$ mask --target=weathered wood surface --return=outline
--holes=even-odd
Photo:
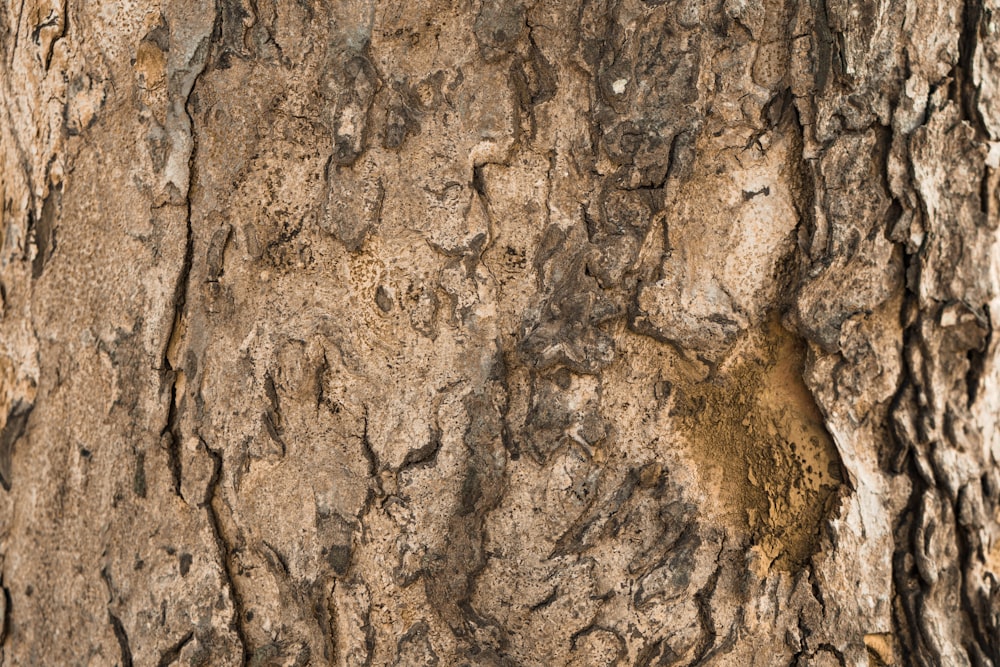
[[[993,318],[999,313],[1000,5],[994,0],[639,1],[230,0],[172,1],[8,0],[0,9],[0,557],[2,665],[1000,665],[1000,374]]]

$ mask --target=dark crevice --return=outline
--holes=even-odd
[[[816,191],[818,186],[816,170],[813,163],[806,157],[803,148],[806,138],[806,129],[802,121],[802,116],[797,103],[789,104],[788,116],[791,130],[794,134],[794,140],[802,157],[794,170],[798,187],[794,188],[795,194],[792,201],[797,220],[794,232],[796,240],[797,255],[800,259],[794,279],[790,274],[789,280],[803,281],[812,269],[812,238],[816,232],[818,221],[816,215]]]
[[[330,365],[325,348],[322,355],[322,362],[316,367],[314,378],[314,385],[316,397],[316,408],[318,412],[322,406],[326,405],[334,415],[339,413],[339,409],[333,400],[325,394],[324,385],[324,377],[330,370]]]
[[[915,525],[919,515],[920,500],[927,487],[919,471],[916,457],[910,456],[904,473],[912,480],[913,488],[905,508],[900,512],[898,521],[893,531],[895,550],[893,557],[893,596],[894,604],[893,623],[896,634],[902,639],[899,643],[902,651],[903,664],[923,664],[923,656],[927,655],[926,640],[922,637],[919,609],[923,595],[911,554]]]
[[[989,137],[985,122],[978,108],[977,102],[978,94],[973,80],[974,60],[979,38],[979,28],[984,9],[982,0],[963,0],[962,25],[958,43],[959,56],[957,65],[951,73],[954,78],[950,97],[956,102],[963,118],[973,126],[979,139],[984,140]]]
[[[983,305],[986,335],[980,349],[972,348],[966,353],[969,366],[965,379],[967,390],[968,407],[971,408],[976,401],[981,381],[986,369],[993,331],[992,319],[988,304]]]
[[[188,632],[174,645],[162,654],[157,667],[168,667],[178,660],[181,652],[186,645],[191,642],[194,636],[194,632]]]
[[[27,426],[28,419],[33,409],[33,404],[18,398],[13,401],[6,417],[6,423],[0,431],[0,485],[9,493],[12,485],[12,471],[14,450],[16,442],[23,436]]]
[[[497,339],[497,363],[494,370],[493,376],[495,380],[503,389],[503,399],[499,406],[501,429],[501,441],[511,460],[516,462],[520,457],[520,446],[513,436],[510,421],[511,393],[507,355],[504,351],[502,341]],[[435,420],[435,429],[440,434],[440,428]]]
[[[264,378],[264,388],[270,404],[271,410],[280,422],[280,402],[277,394],[276,387],[271,374],[267,371]]]
[[[233,229],[231,225],[225,224],[215,231],[212,235],[206,257],[207,273],[206,281],[212,283],[218,283],[224,274],[225,253],[233,233]]]
[[[361,445],[362,445],[362,452],[368,464],[368,473],[369,477],[376,477],[380,466],[378,457],[372,446],[369,436],[369,421],[368,410],[366,406],[363,416],[363,429]]]
[[[801,664],[802,659],[808,657],[808,652],[807,647],[808,639],[813,633],[806,622],[800,609],[797,622],[799,650],[794,655],[791,664],[797,666]]]
[[[113,613],[109,610],[109,619],[120,648],[122,667],[133,667],[133,657],[126,631],[120,619]]]
[[[678,160],[678,134],[674,134],[671,138],[670,146],[668,154],[667,166],[665,170],[661,181],[652,188],[654,189],[663,189],[666,183],[674,174]]]
[[[362,628],[364,632],[366,653],[364,663],[364,667],[369,667],[373,661],[374,652],[376,641],[376,632],[374,626],[371,622],[371,617],[370,612],[365,614]]]
[[[4,656],[3,646],[10,635],[11,626],[12,600],[9,588],[0,582],[0,591],[2,591],[3,601],[3,615],[0,621],[0,665],[3,665],[3,654]]]
[[[135,464],[133,476],[133,491],[138,498],[146,498],[147,494],[147,483],[145,469],[145,451],[139,451],[135,453]]]
[[[919,323],[907,314],[919,308],[917,292],[919,288],[920,254],[907,254],[907,234],[894,232],[903,208],[894,195],[892,215],[886,228],[887,235],[903,253],[904,293],[899,313],[901,360],[900,376],[886,413],[889,423],[888,433],[895,450],[890,457],[889,472],[910,478],[912,486],[906,504],[893,519],[892,534],[893,541],[891,619],[900,652],[900,664],[925,665],[929,654],[926,640],[921,630],[920,608],[923,603],[924,593],[915,565],[912,546],[919,519],[921,498],[929,485],[921,471],[914,448],[919,446],[913,436],[922,429],[912,421],[914,404],[922,384],[920,369],[911,366],[912,355],[906,352],[919,346]],[[883,163],[880,167],[884,190],[890,193],[888,167]],[[888,135],[880,132],[879,139],[883,145],[882,156],[893,140],[891,129]],[[927,123],[929,108],[921,123]]]
[[[486,165],[484,164],[476,164],[473,169],[472,186],[477,195],[485,201],[488,199],[485,182],[483,174],[483,170]]]
[[[988,627],[987,615],[994,613],[987,608],[986,614],[977,610],[973,600],[970,596],[969,572],[974,565],[975,557],[974,551],[970,550],[970,540],[966,529],[959,527],[956,531],[956,541],[958,545],[958,558],[960,574],[960,590],[959,598],[961,611],[968,617],[972,636],[965,648],[970,655],[981,654],[986,651],[995,658],[998,653],[998,646],[990,639],[995,639]]]
[[[272,441],[278,446],[282,457],[286,455],[287,451],[287,447],[282,435],[282,429],[280,426],[280,420],[276,417],[274,411],[267,410],[262,413],[262,418],[267,432]]]
[[[190,286],[194,254],[193,199],[192,194],[197,178],[197,161],[199,144],[192,104],[199,80],[208,67],[211,57],[208,51],[212,43],[209,36],[199,44],[194,57],[200,67],[192,82],[183,106],[188,122],[192,146],[188,161],[188,187],[185,196],[185,219],[186,233],[184,259],[175,285],[174,300],[174,320],[163,351],[162,366],[165,372],[172,373],[171,408],[164,432],[170,434],[173,457],[171,464],[176,466],[174,481],[178,488],[182,473],[179,462],[179,450],[182,440],[180,404],[184,397],[178,395],[178,384],[187,370],[185,382],[193,382],[196,368],[174,369],[168,357],[172,347],[182,341],[175,339],[182,334],[180,327],[184,318]],[[247,665],[250,657],[249,644],[244,625],[245,613],[233,573],[232,550],[226,538],[216,507],[216,502],[223,502],[219,495],[223,466],[223,453],[209,447],[203,439],[199,445],[213,461],[213,470],[200,506],[205,510],[219,556],[220,568],[233,610],[230,626],[240,643],[241,665]],[[215,3],[213,36],[219,32],[223,15],[219,2]],[[179,645],[178,654],[184,645]]]
[[[45,71],[48,72],[51,68],[51,63],[53,55],[57,42],[65,37],[68,25],[66,20],[67,12],[67,0],[62,0],[59,7],[59,13],[56,24],[58,31],[52,38],[49,43],[44,56],[45,66]]]
[[[812,596],[813,596],[825,613],[826,607],[825,599],[818,581],[815,576],[814,569],[810,566],[808,570],[808,579],[810,584]]]
[[[770,195],[770,189],[768,186],[764,186],[756,191],[750,191],[744,190],[742,194],[744,201],[749,201],[753,199],[758,196],[766,196]]]
[[[268,549],[273,556],[274,561],[280,569],[283,575],[287,577],[290,573],[289,566],[287,560],[283,554],[269,542],[265,540],[262,540],[262,544]]]
[[[703,633],[695,651],[695,656],[691,663],[696,665],[704,660],[716,644],[717,634],[711,608],[711,600],[717,586],[723,567],[717,562],[715,570],[705,585],[694,594],[694,599],[697,606],[699,623]]]
[[[12,65],[18,47],[19,37],[24,8],[25,0],[20,0],[17,20],[14,32],[14,37],[13,46],[10,52],[9,65]]]
[[[176,496],[181,497],[181,489],[182,467],[180,457],[180,449],[181,443],[180,439],[177,412],[177,406],[179,399],[177,395],[177,371],[167,371],[175,377],[171,385],[167,422],[161,432],[161,438],[166,446],[168,459],[168,465],[171,472],[172,488]]]
[[[185,252],[175,285],[173,298],[174,308],[174,317],[163,348],[161,360],[161,374],[171,382],[167,421],[161,432],[161,437],[167,438],[166,444],[174,491],[176,495],[181,496],[181,487],[182,467],[180,459],[180,449],[182,442],[180,423],[180,404],[183,398],[178,391],[178,386],[183,376],[183,370],[173,368],[169,358],[169,353],[181,331],[193,262],[194,242],[191,189],[195,178],[195,164],[197,149],[197,139],[194,129],[194,120],[188,105],[190,100],[185,100],[184,108],[189,120],[192,147],[188,165],[188,191],[185,196],[185,223],[186,227]]]
[[[946,477],[934,462],[924,462],[925,443],[937,439],[931,408],[922,404],[920,396],[926,388],[935,387],[934,368],[940,361],[940,354],[928,348],[926,334],[921,333],[936,305],[915,303],[921,259],[918,255],[904,255],[908,274],[912,274],[907,301],[901,310],[903,365],[900,382],[888,409],[893,425],[890,431],[897,444],[892,470],[905,475],[913,482],[910,494],[893,530],[895,546],[893,557],[893,623],[904,664],[926,665],[939,664],[942,659],[937,637],[925,635],[924,607],[936,587],[953,585],[947,582],[928,584],[921,575],[919,552],[925,551],[933,525],[922,531],[922,502],[926,493],[937,485],[935,476]],[[975,663],[976,656],[996,653],[995,637],[989,626],[988,613],[979,608],[974,585],[969,580],[979,548],[974,527],[962,524],[962,495],[957,502],[953,500],[948,504],[947,526],[937,526],[938,530],[954,529],[955,562],[958,567],[956,589],[959,616],[954,622],[968,629],[964,649]],[[965,27],[960,46],[960,64],[953,73],[956,79],[949,92],[965,118],[982,132],[981,119],[977,114],[968,77],[971,70],[964,66],[975,48],[973,32],[978,24],[981,7],[975,2],[965,6]],[[975,403],[986,362],[985,355],[989,348],[992,324],[989,311],[985,310],[983,326],[987,332],[985,343],[964,353],[969,366],[964,375],[967,409]],[[945,437],[941,447],[954,447],[955,436],[944,423]]]
[[[275,385],[270,373],[266,373],[264,380],[264,388],[270,404],[270,407],[262,413],[262,420],[266,428],[267,433],[274,443],[280,448],[281,456],[284,457],[287,452],[287,446],[283,438],[284,432],[282,415],[280,408],[280,404]]]
[[[436,425],[432,428],[430,440],[424,445],[418,448],[409,451],[403,461],[399,469],[400,472],[411,467],[427,464],[433,465],[436,462],[437,456],[442,444],[442,430]]]
[[[191,217],[192,213],[192,204],[189,192],[186,201],[186,230],[185,253],[175,286],[173,299],[174,307],[174,319],[167,336],[162,355],[161,367],[167,371],[173,370],[168,357],[168,351],[183,317],[193,259],[194,242]],[[197,143],[194,139],[194,134],[192,130],[192,140],[195,144],[192,150],[191,161],[189,165],[189,184],[193,179],[194,156]]]
[[[35,25],[31,32],[30,39],[37,45],[41,46],[41,31],[46,28],[53,26],[58,26],[60,21],[60,16],[55,11],[50,9],[48,14],[45,19]],[[49,60],[51,57],[51,50],[42,56],[45,61],[45,69],[49,70]]]
[[[992,197],[991,189],[993,172],[994,170],[986,165],[983,170],[983,174],[980,180],[979,200],[980,204],[980,211],[983,215],[984,223],[988,225],[990,221],[989,218],[992,206],[990,206]]]
[[[231,555],[231,548],[225,538],[215,505],[217,499],[217,493],[222,475],[223,458],[221,453],[210,448],[202,442],[207,453],[212,457],[214,465],[213,473],[208,485],[204,504],[219,554],[223,574],[233,609],[233,616],[231,620],[231,627],[237,635],[241,645],[242,653],[242,664],[247,666],[250,656],[249,643],[244,625],[245,611],[240,595],[236,586]]]
[[[54,252],[56,247],[55,225],[61,208],[62,192],[62,185],[50,186],[50,191],[43,201],[40,215],[33,226],[36,254],[32,262],[32,279],[38,279],[42,275],[45,266]]]
[[[838,649],[831,644],[827,643],[823,643],[818,646],[817,652],[822,651],[832,654],[836,659],[841,667],[846,667],[846,660],[843,652]]]
[[[815,80],[817,92],[822,94],[826,87],[833,61],[833,49],[835,41],[829,25],[828,13],[826,0],[814,0],[813,5],[814,13],[814,49],[816,60]]]
[[[964,495],[970,492],[970,486],[966,485],[959,493],[957,502],[952,503],[952,515],[955,519],[955,540],[957,548],[957,561],[960,580],[959,596],[960,608],[968,618],[972,633],[972,638],[967,647],[971,654],[987,651],[995,657],[1000,651],[1000,644],[997,637],[988,629],[989,617],[994,613],[988,608],[985,613],[977,609],[975,603],[970,594],[975,587],[975,582],[970,580],[970,576],[978,578],[974,573],[980,545],[979,531],[975,525],[967,525],[960,519],[962,500],[968,498]]]
[[[559,591],[558,587],[555,587],[545,598],[529,607],[530,612],[536,612],[546,608],[556,601],[558,599]]]

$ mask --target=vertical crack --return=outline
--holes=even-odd
[[[127,634],[121,620],[113,613],[109,610],[108,612],[111,625],[119,645],[121,653],[122,667],[133,667],[133,658]]]
[[[958,63],[953,73],[955,78],[953,98],[965,119],[969,121],[976,131],[978,138],[982,139],[989,138],[985,122],[977,104],[979,94],[974,81],[975,55],[979,40],[979,30],[984,8],[982,0],[966,0],[962,6],[962,21],[958,44]]]
[[[14,32],[14,38],[13,47],[10,52],[9,63],[12,67],[18,46],[20,30],[24,11],[25,0],[20,0],[18,14],[15,31]]]
[[[173,375],[171,387],[167,421],[161,432],[161,439],[167,447],[168,463],[171,473],[173,491],[179,498],[181,495],[181,482],[182,468],[180,458],[180,443],[178,411],[178,404],[181,399],[178,395],[178,381],[179,372],[169,369],[165,372]]]
[[[217,3],[214,8],[213,31],[202,40],[190,65],[196,69],[181,106],[187,120],[191,146],[188,162],[187,190],[184,194],[185,218],[185,249],[173,294],[174,318],[163,350],[161,365],[162,371],[172,382],[168,418],[161,435],[168,437],[169,458],[175,492],[180,495],[183,471],[180,456],[182,442],[184,413],[182,403],[189,386],[185,371],[181,366],[181,351],[189,347],[185,337],[187,327],[185,322],[194,256],[193,195],[194,185],[197,179],[197,163],[199,144],[191,101],[200,79],[211,59],[209,52],[213,36],[218,34],[222,13]],[[213,460],[213,470],[202,501],[198,506],[205,510],[218,553],[220,569],[233,609],[230,625],[240,645],[241,665],[247,665],[249,660],[249,644],[244,624],[244,612],[241,598],[236,586],[231,556],[232,548],[227,540],[216,507],[223,466],[223,453],[212,449],[199,437],[197,423],[190,425],[191,434],[200,438],[200,445]],[[190,633],[161,656],[160,665],[168,665],[176,661],[183,647],[192,640],[194,634]],[[193,367],[189,369],[192,375],[197,372]]]
[[[108,611],[109,621],[120,648],[122,667],[133,667],[133,657],[129,642],[128,636],[123,624],[119,617],[112,612],[111,605],[115,597],[115,589],[113,585],[110,573],[107,566],[100,570],[100,575],[106,586],[109,594],[108,607]]]
[[[705,659],[709,657],[712,650],[716,645],[718,634],[713,616],[711,601],[715,593],[722,571],[721,559],[724,547],[724,542],[716,558],[716,568],[704,586],[695,593],[693,597],[697,607],[699,624],[703,633],[694,652],[695,656],[690,664],[695,665],[699,664]]]
[[[0,608],[0,666],[4,665],[4,652],[3,647],[10,633],[11,625],[10,619],[12,610],[12,601],[9,589],[0,576],[0,593],[2,593],[0,600],[1,607]]]
[[[215,504],[218,499],[217,492],[222,476],[223,457],[221,452],[210,448],[202,441],[202,445],[213,460],[213,473],[207,487],[204,505],[220,557],[220,562],[233,609],[232,629],[236,634],[241,644],[242,656],[241,665],[247,665],[249,660],[249,644],[244,623],[245,614],[244,605],[236,586],[231,557],[232,549],[225,536]]]
[[[380,466],[377,454],[374,450],[369,437],[369,419],[367,406],[365,407],[363,416],[362,451],[367,463],[369,477],[373,478],[377,478]]]
[[[200,72],[196,76],[183,106],[188,119],[192,146],[188,161],[188,187],[185,196],[185,252],[175,285],[173,298],[174,314],[172,325],[162,352],[161,366],[164,374],[172,381],[167,421],[161,433],[161,437],[167,437],[168,454],[175,494],[180,496],[182,468],[180,458],[180,448],[182,442],[180,424],[180,404],[183,399],[185,375],[181,368],[174,368],[171,360],[172,352],[176,354],[179,350],[184,330],[183,323],[193,262],[194,240],[192,217],[193,206],[191,192],[195,178],[195,164],[198,145],[195,131],[194,119],[189,108],[190,95],[195,89]]]

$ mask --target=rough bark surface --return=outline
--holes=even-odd
[[[295,0],[7,0],[0,9],[0,663],[7,665],[1000,665],[1000,369],[994,319],[1000,311],[1000,53],[998,0],[581,0],[577,1]]]

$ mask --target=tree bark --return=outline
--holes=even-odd
[[[1000,310],[1000,56],[998,0],[720,0],[480,0],[452,3],[429,0],[204,0],[111,2],[12,0],[0,7],[0,607],[3,665],[1000,665],[1000,372],[993,318]]]

